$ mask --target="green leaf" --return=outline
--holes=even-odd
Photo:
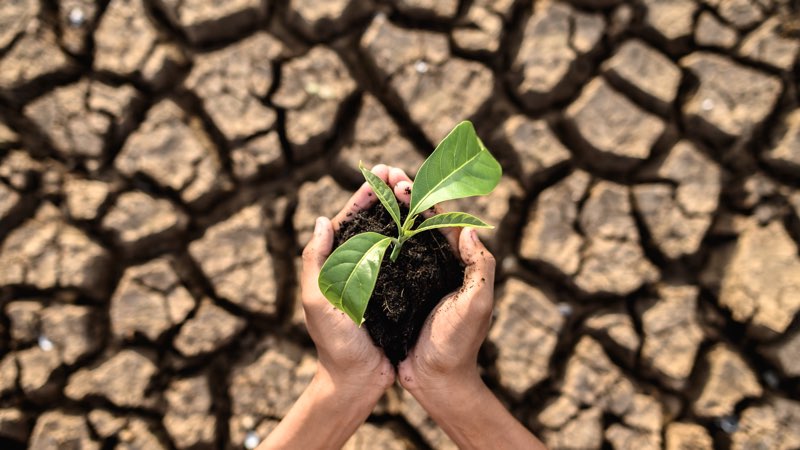
[[[409,217],[413,217],[440,202],[472,196],[485,195],[491,192],[498,183],[502,175],[502,168],[476,135],[473,125],[467,120],[457,125],[439,144],[435,150],[422,165],[413,184],[411,197]]]
[[[327,259],[321,270],[318,281],[319,288],[323,294],[334,306],[347,314],[360,327],[364,320],[363,316],[374,288],[385,252],[393,239],[374,232],[366,232],[354,236],[338,247]]]
[[[359,162],[359,168],[379,200],[390,214],[397,226],[398,230],[402,228],[401,222],[399,205],[391,188],[380,178],[365,168],[361,162]]]
[[[494,228],[494,227],[484,222],[478,218],[469,214],[460,212],[450,212],[436,215],[427,219],[420,224],[411,234],[416,234],[423,231],[439,228],[448,227],[468,227],[466,226],[477,228]]]

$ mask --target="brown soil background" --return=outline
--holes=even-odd
[[[240,448],[267,436],[314,374],[315,358],[296,299],[299,257],[317,215],[333,215],[361,182],[356,163],[385,163],[413,171],[455,123],[468,117],[506,169],[503,181],[490,197],[451,204],[497,225],[496,232],[482,234],[498,259],[496,316],[479,361],[486,381],[514,414],[553,448],[765,448],[800,449],[800,255],[800,130],[797,3],[786,0],[539,0],[343,0],[282,2],[261,0],[3,0],[0,13],[0,448]],[[347,448],[453,448],[452,444],[408,394],[397,388],[390,390]]]

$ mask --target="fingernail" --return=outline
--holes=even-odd
[[[314,235],[318,235],[322,233],[323,225],[323,217],[318,217],[315,222]]]
[[[478,242],[478,238],[476,230],[474,228],[470,228],[469,233],[472,240],[477,243]]]

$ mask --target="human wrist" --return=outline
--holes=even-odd
[[[344,445],[361,424],[367,419],[379,397],[370,389],[360,391],[353,385],[338,383],[321,364],[307,387],[278,426],[257,450],[288,449],[298,448],[313,449],[338,448]],[[314,433],[307,432],[310,426],[314,426]],[[329,420],[333,416],[337,420]]]
[[[434,377],[429,379],[419,378],[409,385],[405,387],[410,393],[431,416],[435,414],[446,416],[452,414],[459,409],[470,409],[468,403],[479,394],[483,394],[488,389],[481,378],[477,368],[465,370],[458,375]]]
[[[460,448],[473,449],[492,448],[495,438],[489,438],[490,434],[503,431],[498,429],[499,424],[493,423],[493,416],[505,412],[498,409],[499,403],[494,395],[476,373],[458,380],[453,380],[447,384],[429,385],[418,390],[412,394],[428,414]]]
[[[435,398],[452,394],[472,391],[483,385],[477,363],[451,368],[447,370],[433,370],[425,366],[421,367],[411,364],[400,366],[398,376],[404,389],[415,397]]]
[[[311,382],[316,395],[322,399],[348,405],[356,410],[366,410],[368,414],[383,394],[387,388],[379,380],[377,376],[357,377],[350,374],[330,371],[324,365],[320,364]]]
[[[316,448],[341,447],[368,417],[377,402],[378,398],[372,390],[359,391],[355,386],[338,382],[324,368],[320,366],[303,394],[307,401],[306,412],[299,422],[307,424],[313,424],[315,428],[314,436],[307,436],[296,443],[304,442],[304,445],[299,445],[294,448]],[[331,417],[336,417],[335,421],[327,420]]]
[[[540,450],[546,449],[524,426],[515,419],[480,377],[476,367],[476,371],[466,371],[460,379],[442,379],[440,383],[431,383],[415,386],[409,391],[431,417],[461,449],[481,449],[488,448],[507,449],[526,448]]]
[[[543,449],[538,440],[513,417],[478,375],[466,378],[461,382],[455,383],[437,393],[431,390],[420,392],[421,396],[414,396],[430,416],[461,449],[482,449],[487,448],[510,449],[522,448]]]

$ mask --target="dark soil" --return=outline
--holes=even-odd
[[[418,234],[405,242],[395,263],[390,261],[391,248],[386,252],[372,296],[365,313],[365,324],[375,344],[381,347],[395,366],[406,357],[409,350],[415,345],[426,318],[443,297],[459,288],[463,284],[464,268],[447,241],[438,230]],[[378,203],[368,210],[362,211],[341,226],[335,237],[334,248],[354,235],[370,231],[393,237],[397,236],[397,228],[382,204]],[[401,207],[401,214],[404,220],[409,210]],[[418,217],[417,225],[422,221]]]

